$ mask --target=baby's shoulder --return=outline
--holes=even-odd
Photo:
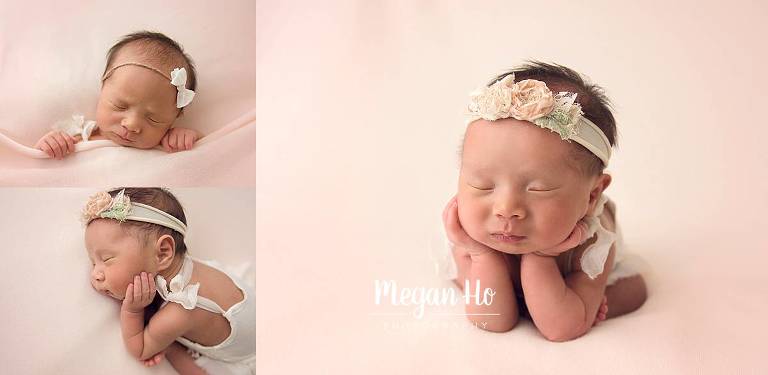
[[[194,261],[193,273],[190,282],[193,283],[200,283],[199,295],[211,300],[220,306],[224,311],[228,310],[231,306],[243,300],[244,296],[242,292],[235,282],[224,272],[203,262]]]

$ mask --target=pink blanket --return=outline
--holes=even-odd
[[[212,186],[253,186],[255,182],[255,109],[225,124],[221,128],[198,141],[192,150],[169,154],[159,149],[145,150],[119,146],[107,140],[76,143],[76,152],[61,160],[50,159],[41,151],[21,144],[0,133],[0,186],[103,186],[107,185]]]

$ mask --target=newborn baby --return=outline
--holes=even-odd
[[[183,108],[193,100],[196,83],[196,74],[192,60],[175,41],[160,33],[142,31],[125,36],[108,51],[106,67],[102,79],[102,85],[98,100],[95,121],[87,121],[81,116],[74,116],[71,121],[59,123],[36,143],[35,148],[44,151],[50,158],[61,159],[75,150],[75,143],[91,140],[106,139],[123,146],[148,149],[161,145],[167,153],[191,149],[200,136],[195,130],[172,126],[183,113]]]
[[[598,321],[628,313],[640,307],[647,297],[643,276],[621,260],[622,248],[615,215],[616,207],[603,193],[613,179],[605,172],[616,137],[615,121],[600,88],[584,81],[578,73],[558,65],[533,63],[499,76],[494,82],[472,94],[469,108],[472,116],[463,142],[457,195],[448,202],[443,214],[444,227],[451,244],[452,277],[459,286],[468,285],[467,293],[474,294],[479,285],[491,288],[495,293],[492,305],[466,305],[467,317],[480,328],[498,332],[511,330],[522,316],[530,317],[544,337],[553,341],[567,341],[587,333]]]

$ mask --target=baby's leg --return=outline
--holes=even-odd
[[[647,297],[647,291],[645,282],[641,274],[617,280],[614,284],[607,286],[605,293],[607,300],[608,308],[607,315],[607,319],[623,315],[634,311],[643,305]]]

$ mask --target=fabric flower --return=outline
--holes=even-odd
[[[109,208],[100,213],[98,217],[106,218],[110,218],[118,220],[122,222],[130,215],[131,209],[130,198],[124,195],[124,188],[112,199],[112,203]]]
[[[510,114],[515,118],[519,120],[532,121],[551,113],[555,103],[552,93],[543,81],[527,79],[519,82],[512,86],[512,104],[510,110]]]
[[[87,225],[91,221],[96,218],[98,218],[100,213],[109,207],[112,203],[112,198],[107,192],[103,191],[98,193],[91,196],[88,201],[86,205],[82,211],[81,221]]]
[[[561,139],[566,140],[577,134],[577,124],[583,114],[580,104],[575,102],[577,94],[569,92],[560,92],[554,98],[554,109],[546,116],[534,120],[533,123],[541,127],[560,134]]]
[[[470,100],[469,109],[472,114],[490,121],[509,117],[509,113],[512,102],[512,88],[514,85],[514,74],[509,74],[501,80],[496,82],[489,87],[483,87],[476,90],[470,94]]]

